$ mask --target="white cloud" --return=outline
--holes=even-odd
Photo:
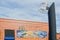
[[[8,16],[8,17],[5,17],[3,16],[5,18],[17,19],[17,20],[30,20],[30,21],[40,21],[40,22],[42,21],[45,22],[45,21],[47,22],[46,20],[48,19],[45,17],[44,16],[40,16],[40,15],[42,15],[42,14],[39,14],[39,12],[36,11],[36,13],[35,13],[35,11],[30,11],[25,9],[18,9],[16,8],[16,9],[10,9],[10,8],[0,7],[0,14],[4,14],[5,16]],[[39,16],[34,16],[34,15],[32,15],[32,13],[36,15],[39,15]],[[43,18],[46,18],[46,20],[44,21]],[[37,14],[36,14],[37,13]]]
[[[32,0],[2,0],[2,3],[4,5],[3,7],[2,6],[0,7],[0,14],[4,14],[5,16],[8,16],[8,17],[4,17],[4,18],[21,19],[21,20],[43,21],[43,22],[47,22],[47,16],[46,15],[45,16],[41,16],[42,14],[39,14],[38,10],[40,6],[39,7],[40,3],[42,0],[34,0],[32,1]],[[15,3],[18,4],[20,6],[20,5],[23,5],[24,6],[24,8],[15,8],[13,9],[13,8],[9,8],[4,6],[9,6],[9,4],[8,3]],[[32,15],[33,13],[34,15]],[[3,16],[1,16],[2,18]],[[44,18],[45,20],[43,20]],[[37,15],[35,16],[35,15]],[[40,15],[38,16],[38,15]],[[13,6],[14,7],[14,6]],[[45,18],[46,18],[46,19]]]

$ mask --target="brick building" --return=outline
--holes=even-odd
[[[6,40],[9,39],[10,40],[9,38],[11,38],[11,40],[13,39],[13,40],[48,40],[49,29],[48,29],[49,27],[48,27],[48,23],[44,23],[44,22],[33,22],[33,21],[25,21],[25,20],[13,20],[13,19],[4,19],[4,18],[0,18],[0,40]],[[20,26],[25,28],[23,30],[27,30],[27,31],[30,31],[30,33],[29,34],[32,33],[32,31],[44,31],[47,32],[47,36],[45,38],[38,38],[38,37],[34,38],[32,37],[32,38],[29,38],[29,37],[28,38],[25,38],[23,37],[23,38],[21,38],[17,36],[17,31],[20,30]],[[60,36],[58,34],[57,37],[59,39]],[[9,33],[9,31],[11,32]],[[12,34],[11,34],[12,33]],[[10,35],[10,36],[9,35]],[[12,35],[12,36],[11,35]],[[11,37],[10,36],[11,36]]]

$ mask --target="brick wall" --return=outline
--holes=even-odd
[[[24,21],[24,20],[12,20],[12,19],[3,19],[3,18],[0,18],[0,31],[3,31],[1,33],[2,36],[0,36],[1,40],[4,40],[4,36],[5,36],[4,31],[5,29],[15,30],[15,40],[48,40],[48,36],[46,38],[43,38],[43,39],[40,38],[19,38],[17,37],[16,32],[19,29],[19,26],[24,26],[25,27],[25,30],[30,30],[30,31],[46,31],[48,33],[49,30],[48,28],[48,24],[43,22]],[[48,34],[47,35],[48,35]],[[1,37],[2,37],[2,38]]]

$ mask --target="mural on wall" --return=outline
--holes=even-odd
[[[18,28],[20,29],[18,30],[17,31],[17,37],[20,38],[46,38],[47,36],[47,32],[45,31],[34,31],[24,30],[24,27],[22,26]]]

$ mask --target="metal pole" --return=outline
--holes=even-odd
[[[55,11],[55,3],[52,3],[52,4],[49,9],[48,11],[48,15],[49,23],[49,40],[56,40],[56,22]]]

